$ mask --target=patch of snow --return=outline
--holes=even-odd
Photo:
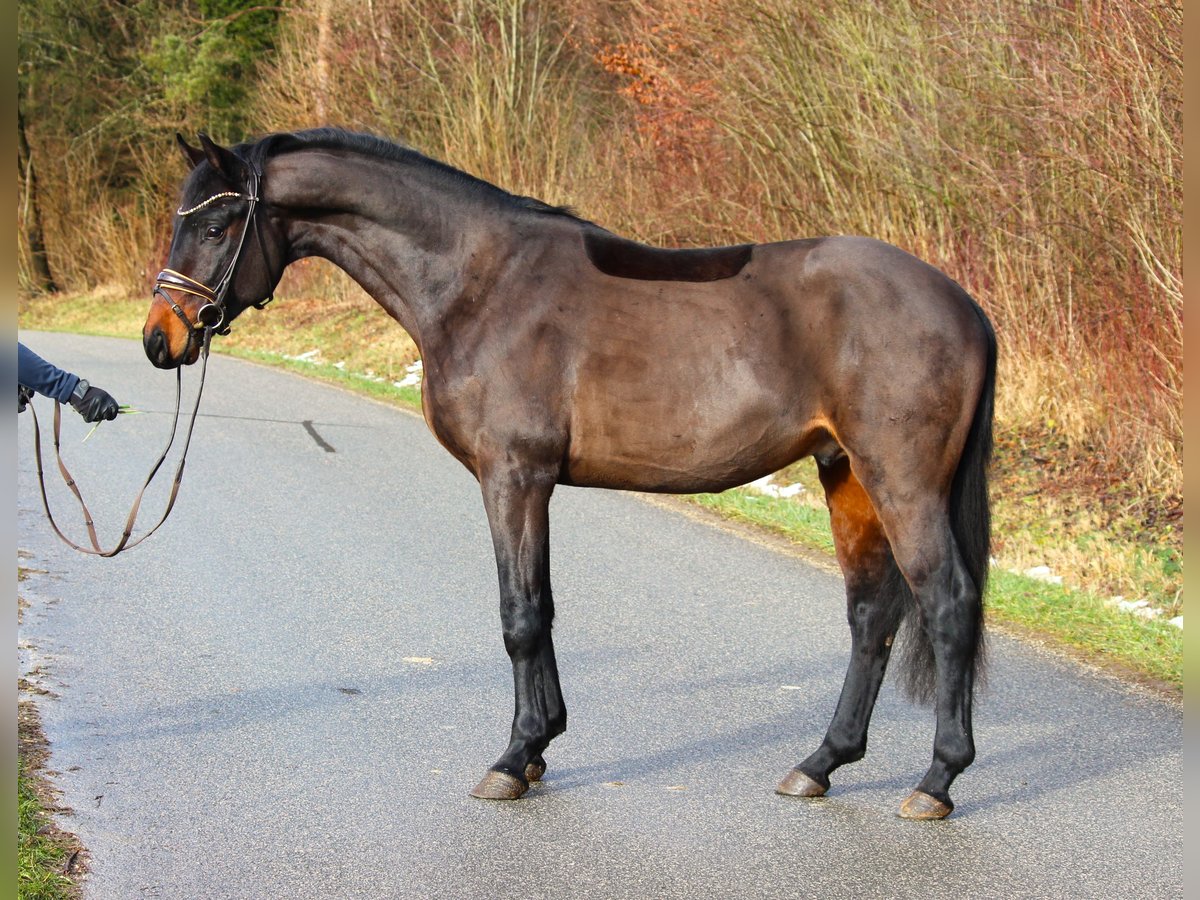
[[[1183,620],[1184,618],[1182,614],[1169,620],[1169,624],[1181,629],[1184,627]]]
[[[1134,601],[1126,600],[1123,597],[1118,595],[1110,599],[1109,604],[1117,607],[1125,611],[1132,611],[1147,607],[1150,603],[1144,599]]]
[[[405,368],[406,374],[404,378],[398,381],[393,382],[394,387],[414,387],[420,385],[423,375],[423,362],[419,359]]]
[[[768,475],[748,483],[744,486],[767,496],[778,498],[788,498],[798,495],[806,490],[802,484],[778,485],[772,481],[774,475]]]
[[[1118,595],[1107,600],[1105,604],[1148,620],[1162,617],[1163,610],[1153,607],[1147,599],[1127,600],[1122,596]]]
[[[1026,569],[1022,574],[1033,579],[1053,584],[1062,584],[1063,579],[1062,576],[1053,574],[1049,566],[1044,565],[1040,565]]]

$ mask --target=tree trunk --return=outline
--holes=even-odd
[[[26,137],[23,113],[18,107],[18,162],[23,178],[25,194],[22,200],[22,223],[30,251],[35,287],[39,291],[56,292],[58,288],[50,270],[46,251],[39,204],[36,176],[31,153]]]

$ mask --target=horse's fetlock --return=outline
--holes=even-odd
[[[975,758],[975,749],[972,741],[966,739],[943,743],[945,744],[935,746],[935,754],[940,762],[951,772],[961,772],[971,765]]]
[[[544,718],[536,714],[524,712],[517,716],[514,722],[514,731],[519,734],[527,745],[543,748],[550,737],[549,733],[548,724]]]
[[[826,748],[833,757],[841,764],[858,761],[865,757],[866,751],[866,740],[841,740],[827,736],[825,743]]]

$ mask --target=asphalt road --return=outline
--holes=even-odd
[[[20,667],[51,694],[36,696],[72,828],[91,851],[87,898],[992,897],[1171,897],[1183,893],[1182,714],[1179,706],[1011,638],[994,636],[990,682],[976,709],[978,760],[956,783],[954,816],[936,824],[901,821],[894,812],[929,763],[934,718],[884,684],[865,761],[838,771],[828,799],[807,802],[774,795],[776,780],[820,741],[840,685],[849,643],[837,574],[630,495],[560,488],[552,504],[558,652],[571,727],[549,750],[547,779],[516,804],[474,801],[466,793],[505,746],[512,706],[511,675],[500,637],[494,562],[476,484],[413,416],[325,386],[228,358],[214,357],[181,497],[170,522],[141,547],[112,561],[83,557],[59,544],[44,522],[36,492],[29,415],[20,416],[17,528],[23,566],[41,570],[21,583]],[[130,499],[167,433],[173,378],[148,366],[138,342],[26,333],[30,347],[151,413],[104,424],[85,445],[86,426],[70,412],[63,444],[108,541],[115,539]],[[61,519],[83,534],[65,493],[56,492]],[[162,490],[147,499],[147,516],[161,507]]]

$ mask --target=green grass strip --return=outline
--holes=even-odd
[[[687,495],[684,499],[716,512],[725,517],[746,522],[784,536],[799,544],[831,554],[835,551],[827,511],[791,500],[773,497],[739,489],[734,489],[718,494],[705,494]]]
[[[31,779],[24,773],[22,765],[18,773],[18,803],[17,896],[23,900],[62,900],[71,896],[73,882],[62,873],[67,852],[42,832],[50,822],[31,786]]]
[[[1077,651],[1097,664],[1112,664],[1177,688],[1183,688],[1183,631],[1165,622],[1148,620],[1105,605],[1099,596],[995,568],[991,569],[986,606],[989,621],[1033,632]],[[687,499],[724,516],[747,522],[782,535],[801,545],[832,553],[833,543],[827,514],[822,510],[790,500],[755,494],[740,488],[721,493],[696,495]]]
[[[1054,639],[1100,664],[1115,663],[1158,681],[1183,689],[1183,630],[1163,621],[1143,619],[1133,614],[1107,606],[1102,599],[1090,593],[1040,581],[1019,574],[993,569],[990,576],[987,604],[988,616],[994,621],[1014,625]]]
[[[224,354],[287,370],[327,383],[333,384],[393,405],[420,411],[421,407],[421,390],[416,387],[397,387],[390,382],[377,380],[362,374],[345,371],[329,364],[307,362],[268,352],[238,348],[228,348],[220,352]]]

